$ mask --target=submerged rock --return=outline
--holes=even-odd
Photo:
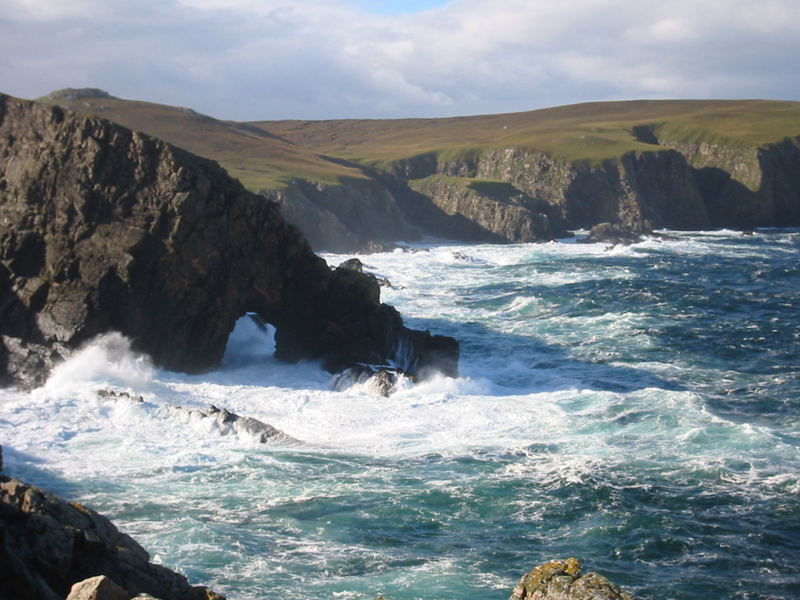
[[[112,390],[110,389],[100,389],[96,391],[96,395],[103,399],[124,399],[139,403],[145,402],[141,395],[133,395],[128,392]]]
[[[132,538],[122,533],[105,517],[82,505],[66,501],[54,495],[16,479],[0,475],[0,600],[31,598],[42,600],[61,600],[67,596],[75,583],[103,574],[125,590],[127,599],[143,592],[163,600],[202,600],[220,597],[207,588],[190,586],[185,576],[150,562],[148,553]]]
[[[643,241],[644,235],[652,235],[652,231],[648,228],[644,226],[634,227],[622,224],[605,222],[594,226],[585,238],[578,240],[581,243],[603,243],[615,245],[629,245]]]
[[[230,431],[237,434],[243,434],[254,438],[260,443],[297,443],[297,440],[280,430],[255,418],[241,416],[224,409],[220,409],[212,405],[208,408],[201,411],[186,410],[190,413],[194,413],[212,419],[225,431]]]
[[[150,355],[159,367],[194,373],[214,368],[221,362],[229,334],[240,316],[253,312],[275,327],[276,358],[292,362],[305,358],[319,359],[334,373],[359,362],[378,363],[393,361],[412,374],[431,369],[457,376],[458,346],[454,339],[406,329],[396,309],[381,303],[378,281],[349,269],[331,269],[312,252],[304,237],[283,219],[276,204],[247,191],[215,163],[105,120],[81,116],[62,109],[0,95],[0,282],[0,384],[41,385],[54,364],[97,335],[115,330],[132,339],[134,350]]]
[[[343,391],[355,385],[369,382],[369,389],[374,393],[387,397],[395,391],[404,374],[399,369],[384,365],[357,364],[336,375],[333,382],[333,388],[337,391]]]
[[[216,423],[221,433],[241,435],[254,439],[259,443],[300,443],[297,439],[270,425],[252,417],[242,416],[211,404],[207,409],[198,410],[176,406],[167,406],[168,410],[187,418],[208,419]],[[133,395],[128,392],[108,389],[100,389],[96,391],[97,396],[103,399],[120,399],[138,403],[144,403],[143,396]]]
[[[595,573],[587,573],[581,577],[581,563],[575,558],[569,558],[565,560],[554,560],[536,567],[523,577],[513,591],[509,600],[635,600],[630,594],[617,586],[604,577]]]

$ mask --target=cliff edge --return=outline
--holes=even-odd
[[[53,364],[94,336],[114,329],[131,338],[135,349],[150,354],[157,364],[176,371],[199,372],[218,366],[237,318],[252,312],[276,327],[276,357],[289,361],[310,358],[321,359],[328,370],[337,371],[358,363],[391,363],[413,375],[433,368],[453,377],[457,373],[458,345],[452,338],[406,329],[396,309],[381,303],[379,285],[365,275],[344,269],[332,269],[313,253],[302,234],[283,220],[276,204],[247,191],[214,162],[104,120],[79,115],[63,109],[0,95],[0,382],[28,387],[42,383]]]

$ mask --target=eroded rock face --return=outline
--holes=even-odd
[[[420,237],[407,222],[392,193],[377,181],[365,179],[348,181],[335,185],[308,182],[300,180],[294,182],[285,190],[259,192],[264,196],[277,201],[286,220],[300,228],[316,250],[336,252],[374,252],[393,241],[414,239]]]
[[[213,162],[103,120],[83,117],[60,109],[0,95],[0,301],[0,381],[30,386],[41,384],[53,364],[95,335],[115,329],[133,340],[135,350],[149,354],[157,364],[177,371],[198,372],[218,366],[236,319],[252,311],[276,327],[276,357],[290,361],[318,357],[333,372],[359,362],[382,363],[393,359],[411,373],[430,368],[456,375],[459,345],[453,339],[405,329],[396,310],[380,302],[378,283],[359,273],[344,269],[330,270],[294,227],[284,222],[275,203],[248,192]]]
[[[67,502],[49,493],[16,479],[0,476],[0,530],[4,533],[0,539],[0,599],[36,598],[42,600],[61,600],[69,594],[73,584],[100,574],[108,577],[127,592],[127,597],[146,592],[162,600],[202,600],[219,597],[205,587],[192,587],[185,577],[162,566],[150,563],[148,553],[130,537],[118,531],[109,520],[85,506]]]
[[[604,577],[595,573],[587,573],[581,577],[581,564],[576,558],[569,558],[565,560],[554,560],[536,567],[523,577],[512,593],[509,600],[635,600],[630,594],[617,586]]]

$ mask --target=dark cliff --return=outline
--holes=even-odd
[[[736,149],[706,145],[664,144],[650,151],[629,152],[616,159],[599,162],[559,160],[543,153],[514,148],[496,149],[467,159],[438,162],[429,156],[413,161],[400,161],[393,169],[392,176],[409,178],[429,203],[475,224],[487,223],[486,212],[475,201],[464,202],[464,185],[480,190],[511,186],[525,202],[497,202],[494,207],[496,214],[486,229],[503,241],[522,242],[549,239],[567,229],[588,228],[603,222],[613,222],[637,229],[644,227],[692,230],[726,227],[746,229],[761,226],[800,226],[800,141],[788,138],[782,142],[757,149]],[[540,225],[531,231],[529,223],[538,221]],[[458,177],[445,177],[456,172]]]
[[[217,366],[237,317],[252,311],[276,327],[276,355],[281,359],[320,358],[331,371],[359,362],[399,362],[402,369],[414,373],[431,367],[455,375],[458,351],[456,340],[405,329],[396,310],[380,302],[378,284],[357,272],[331,269],[313,253],[302,235],[282,219],[277,205],[245,190],[217,164],[107,121],[83,117],[61,109],[0,95],[0,378],[6,383],[39,384],[55,362],[98,333],[116,329],[132,339],[136,349],[150,354],[156,363],[175,370],[198,372]]]
[[[284,192],[282,206],[288,219],[310,233],[321,247],[340,251],[360,249],[366,239],[408,239],[413,227],[420,233],[473,242],[542,242],[566,235],[569,229],[589,228],[606,221],[638,232],[650,229],[700,230],[724,227],[746,229],[762,226],[800,226],[800,141],[788,139],[756,149],[704,144],[684,144],[654,141],[652,150],[627,152],[620,157],[597,162],[564,160],[539,152],[512,147],[479,152],[459,159],[439,159],[434,153],[400,160],[379,169],[366,167],[363,171],[374,179],[370,198],[358,188],[346,184],[319,192],[328,202],[328,219],[334,218],[334,225],[317,213],[321,202],[313,203],[314,212],[302,207],[306,199]],[[334,217],[332,208],[359,215],[359,223]],[[378,225],[386,221],[398,224],[394,230]],[[376,223],[372,233],[368,223]]]
[[[418,238],[418,232],[409,224],[391,192],[377,181],[368,179],[351,179],[335,185],[298,180],[283,190],[261,191],[262,195],[278,202],[285,219],[302,230],[315,249],[336,252],[357,251],[388,242]]]
[[[67,501],[19,480],[0,475],[0,600],[36,599],[41,600],[60,600],[66,597],[74,583],[102,574],[109,577],[123,588],[125,599],[140,593],[149,594],[163,600],[225,600],[208,588],[190,585],[185,576],[150,562],[150,555],[136,541],[118,530],[107,518],[82,505]]]

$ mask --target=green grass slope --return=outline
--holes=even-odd
[[[51,103],[79,112],[112,120],[134,130],[143,132],[218,162],[247,187],[254,190],[280,188],[293,179],[301,178],[334,183],[343,178],[363,177],[360,171],[326,160],[307,150],[261,129],[242,123],[221,121],[198,113],[190,109],[110,97],[85,97],[65,100],[57,92],[38,100]]]
[[[656,151],[655,139],[672,143],[710,143],[736,148],[753,148],[800,136],[800,102],[751,100],[659,100],[586,103],[518,113],[448,118],[426,119],[231,122],[214,119],[183,108],[102,96],[65,99],[57,93],[39,100],[56,103],[71,109],[107,118],[216,160],[250,189],[279,188],[298,178],[331,183],[365,177],[358,169],[346,165],[350,162],[381,168],[399,160],[432,153],[443,159],[474,156],[494,149],[512,147],[542,152],[560,160],[599,162],[616,159],[630,151]]]
[[[444,158],[455,157],[498,148],[511,147],[540,151],[565,160],[600,161],[617,158],[630,151],[651,151],[655,146],[637,133],[643,128],[670,142],[705,142],[736,146],[760,146],[800,135],[800,103],[756,100],[726,101],[708,100],[666,100],[662,101],[631,101],[587,103],[519,113],[453,118],[382,120],[274,121],[255,122],[250,124],[317,152],[377,166],[421,154],[434,153]]]

